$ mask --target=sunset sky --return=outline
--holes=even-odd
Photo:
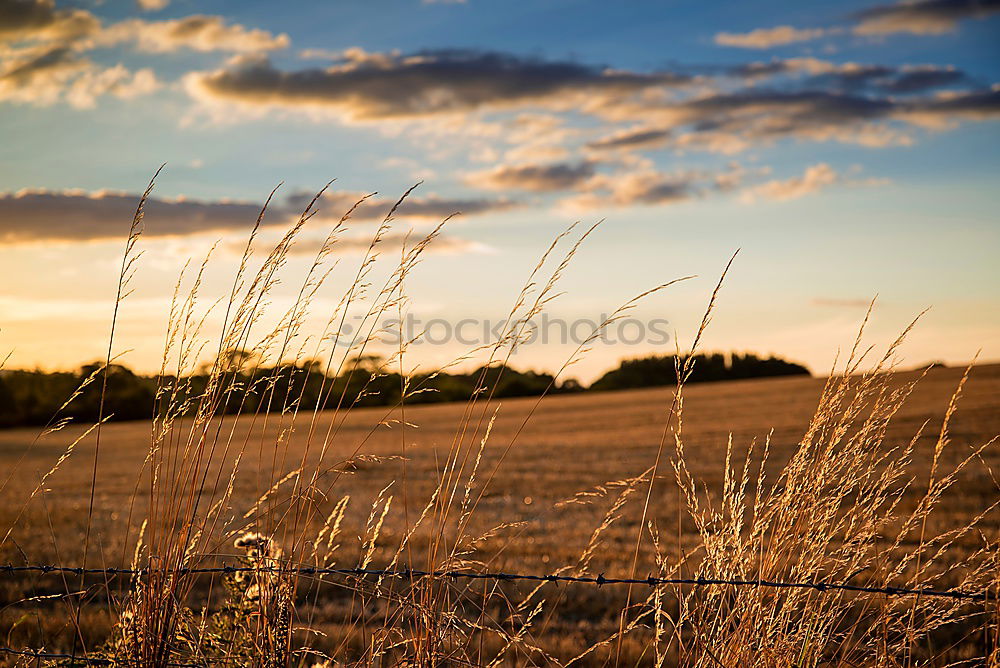
[[[206,303],[225,294],[245,238],[265,197],[281,181],[262,238],[272,241],[299,212],[305,196],[336,178],[273,300],[278,310],[298,289],[294,279],[330,226],[359,195],[378,192],[354,219],[337,251],[340,263],[315,308],[320,316],[335,303],[388,203],[422,180],[401,212],[386,247],[457,212],[407,284],[413,313],[423,318],[502,319],[542,251],[569,223],[604,220],[568,270],[551,314],[565,319],[596,318],[649,287],[689,273],[699,276],[644,301],[634,315],[669,320],[683,347],[690,341],[717,276],[735,249],[741,249],[721,296],[705,347],[779,354],[825,373],[839,348],[847,348],[872,296],[879,295],[868,340],[886,344],[922,310],[931,307],[903,350],[907,364],[1000,358],[1000,1],[920,0],[900,4],[732,1],[706,2],[441,1],[399,0],[296,2],[90,1],[0,0],[0,357],[13,350],[7,367],[73,368],[104,354],[122,243],[137,199],[160,163],[166,163],[149,204],[135,291],[123,305],[119,343],[128,365],[146,372],[158,369],[169,300],[181,266],[217,245],[204,290]],[[673,344],[598,345],[573,374],[587,380],[625,356],[673,351]],[[518,367],[557,368],[573,345],[530,346],[513,360]],[[414,348],[426,365],[443,364],[463,351],[462,344]]]

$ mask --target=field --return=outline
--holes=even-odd
[[[272,535],[287,553],[307,554],[299,537],[319,535],[339,500],[348,496],[332,565],[383,567],[397,559],[416,568],[440,566],[431,556],[440,534],[453,541],[455,516],[418,531],[400,551],[401,540],[439,486],[458,427],[497,415],[474,480],[455,482],[458,498],[468,489],[483,496],[467,520],[468,554],[448,563],[481,570],[545,574],[555,572],[611,576],[698,575],[699,546],[722,527],[697,526],[671,463],[676,455],[672,435],[663,441],[674,389],[657,389],[509,400],[477,408],[476,419],[468,419],[465,403],[407,407],[404,414],[377,407],[349,411],[316,475],[316,512],[287,528],[292,501],[280,486],[258,503],[272,485],[303,462],[318,462],[316,450],[305,447],[307,424],[289,433],[279,417],[246,416],[222,422],[244,454],[212,545],[201,546],[197,563],[219,563],[211,553],[236,555],[231,538],[247,527]],[[969,557],[1000,540],[998,448],[970,454],[1000,432],[1000,365],[980,365],[972,371],[950,425],[948,445],[935,456],[942,420],[964,370],[940,367],[929,370],[893,417],[877,446],[882,454],[907,446],[925,423],[904,476],[890,486],[906,490],[893,512],[901,517],[917,509],[932,477],[968,461],[923,524],[888,551],[912,552],[923,540],[976,521],[976,528],[956,537],[938,562]],[[788,378],[702,384],[686,387],[683,409],[684,460],[699,498],[717,503],[733,494],[726,486],[728,440],[732,437],[730,471],[742,472],[749,445],[754,444],[745,495],[748,500],[773,483],[796,452],[820,400],[824,379]],[[94,451],[93,434],[82,440],[39,492],[35,488],[83,428],[69,427],[36,441],[37,430],[0,431],[0,471],[4,471],[0,526],[13,528],[0,560],[12,564],[79,564],[83,558]],[[472,582],[441,583],[451,607],[482,621],[530,595],[547,602],[503,660],[509,664],[564,662],[618,632],[626,604],[646,600],[647,588],[549,584],[533,595],[534,582]],[[45,598],[79,590],[76,576],[32,575],[0,575],[0,630],[7,646],[68,650],[74,645],[73,606],[81,602],[81,635],[91,649],[105,639],[113,622],[109,596],[121,607],[128,580],[88,580],[82,596]],[[103,430],[87,565],[128,566],[151,501],[147,459],[151,433],[149,423],[110,423]],[[296,607],[297,633],[325,652],[360,656],[378,634],[364,625],[412,627],[380,601],[403,591],[387,584],[384,595],[371,582],[336,576],[328,583],[300,584]],[[986,655],[997,625],[995,604],[980,604],[918,642],[912,656],[933,656],[939,662]],[[648,664],[655,658],[639,630],[581,659],[582,663]],[[217,452],[201,493],[213,498],[226,485],[234,450]],[[468,631],[462,650],[482,663],[488,649],[505,645],[495,637]],[[213,602],[220,583],[204,576],[189,591],[193,608]],[[692,555],[673,571],[655,563],[649,521],[657,526],[660,557],[674,563],[681,553]],[[734,635],[713,627],[711,632],[728,638],[699,665],[723,664]],[[665,445],[643,523],[649,478],[636,479],[657,461],[662,441]],[[921,375],[912,371],[892,374],[887,387],[897,389]],[[878,583],[878,558],[851,582]],[[934,582],[942,588],[962,584],[965,572],[946,573]],[[893,542],[889,527],[881,527],[869,541],[876,546]],[[856,604],[842,594],[812,593],[811,597],[835,597],[844,611]],[[769,434],[769,452],[761,485],[756,469]],[[321,413],[313,423],[317,433],[325,432],[335,417]],[[747,594],[762,604],[777,594],[757,590]],[[686,652],[683,641],[665,654],[671,662]],[[663,596],[688,595],[690,589],[672,588]],[[877,606],[901,599],[879,595]],[[727,598],[716,606],[746,605]],[[377,527],[388,496],[394,499]],[[491,602],[476,607],[473,594]],[[677,601],[662,606],[677,615]],[[192,487],[173,499],[198,494]]]

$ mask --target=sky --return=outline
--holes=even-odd
[[[153,173],[165,162],[147,206],[133,290],[120,309],[115,342],[125,364],[147,373],[159,369],[172,293],[185,263],[197,264],[214,248],[201,290],[206,307],[225,295],[260,207],[278,184],[258,240],[261,258],[330,179],[272,296],[274,312],[288,308],[321,240],[357,199],[375,192],[352,216],[331,256],[334,272],[312,306],[316,323],[328,319],[390,205],[413,185],[382,245],[384,261],[452,215],[406,282],[409,315],[421,322],[502,321],[543,251],[574,221],[576,236],[599,221],[559,280],[560,296],[546,306],[551,318],[570,324],[596,322],[644,290],[682,276],[695,277],[643,299],[629,313],[634,331],[596,343],[571,374],[588,381],[620,359],[688,347],[720,273],[738,248],[703,344],[706,349],[781,355],[823,374],[850,345],[872,299],[878,296],[865,340],[884,346],[926,309],[901,351],[907,365],[1000,358],[1000,194],[1000,2],[993,0],[916,0],[896,4],[738,1],[525,2],[396,0],[299,2],[90,1],[0,0],[0,354],[10,353],[7,368],[71,369],[105,355],[119,265],[133,210]],[[556,332],[516,352],[514,366],[556,370],[577,346]],[[409,356],[429,369],[462,355],[469,345],[441,334],[413,348]],[[206,335],[222,321],[217,309],[207,314]]]

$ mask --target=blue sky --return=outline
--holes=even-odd
[[[1000,277],[996,268],[1000,97],[1000,3],[964,0],[923,0],[906,4],[738,2],[438,2],[196,3],[173,0],[63,4],[34,0],[0,0],[0,343],[16,366],[70,367],[101,354],[113,290],[114,264],[135,198],[159,163],[166,162],[147,218],[146,257],[123,325],[131,364],[146,371],[157,367],[169,294],[181,265],[221,241],[209,287],[221,290],[236,258],[224,251],[248,232],[253,209],[282,181],[271,233],[292,214],[294,196],[336,178],[313,235],[356,195],[378,190],[380,205],[422,180],[397,227],[422,232],[450,213],[462,210],[409,284],[414,310],[426,318],[501,318],[542,250],[569,222],[605,220],[568,271],[554,316],[593,318],[651,286],[687,273],[700,277],[644,302],[638,316],[668,318],[685,346],[718,273],[736,247],[742,249],[720,303],[707,346],[786,355],[822,372],[851,337],[870,297],[880,294],[870,337],[887,342],[925,307],[932,307],[904,350],[909,363],[1000,357]],[[577,371],[587,379],[625,356],[664,351],[641,344],[597,347]],[[515,365],[554,368],[573,347],[555,344],[521,351]],[[356,263],[358,240],[373,233],[381,208],[374,206],[350,227],[343,261]],[[422,347],[427,364],[442,364],[461,352],[458,346]]]

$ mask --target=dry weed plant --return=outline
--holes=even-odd
[[[539,397],[510,440],[496,445],[490,439],[499,410],[484,369],[439,464],[435,487],[427,499],[406,498],[407,400],[429,389],[407,365],[408,340],[376,365],[364,364],[366,352],[387,333],[380,324],[407,309],[405,283],[442,226],[409,244],[380,274],[381,246],[408,191],[386,215],[320,334],[307,334],[304,326],[314,300],[331,278],[337,241],[354,208],[335,223],[301,282],[293,305],[270,325],[270,297],[302,229],[318,210],[322,189],[256,267],[254,259],[268,205],[262,207],[227,296],[204,307],[201,290],[211,254],[193,270],[186,267],[174,291],[147,454],[124,523],[130,552],[120,560],[140,572],[127,581],[103,586],[116,623],[102,648],[87,647],[80,623],[84,597],[76,597],[74,652],[118,666],[289,666],[602,665],[814,667],[939,665],[950,649],[941,639],[977,649],[957,661],[966,665],[998,665],[997,597],[984,604],[942,597],[873,595],[802,588],[666,585],[629,587],[617,631],[574,655],[559,655],[536,641],[567,590],[542,581],[525,593],[495,581],[456,582],[448,578],[310,575],[303,568],[350,567],[406,571],[485,570],[491,561],[481,548],[497,535],[516,540],[523,525],[497,517],[486,534],[471,533],[469,522],[543,397]],[[965,524],[934,534],[927,520],[964,467],[976,465],[996,440],[985,442],[948,471],[938,465],[963,385],[958,386],[936,441],[930,479],[914,479],[909,468],[917,437],[902,447],[885,441],[886,427],[913,389],[889,383],[900,338],[873,364],[859,337],[843,368],[830,374],[816,412],[794,455],[771,480],[764,474],[770,442],[749,445],[744,457],[730,439],[723,490],[709,490],[689,471],[683,428],[684,387],[719,291],[720,280],[686,359],[680,363],[656,461],[642,463],[634,476],[582,492],[566,504],[611,500],[601,524],[583,531],[589,538],[577,562],[553,570],[555,574],[593,575],[593,557],[628,507],[641,506],[630,577],[641,563],[654,563],[656,577],[866,585],[997,593],[1000,552],[994,538],[969,553],[950,548],[973,535],[1000,499]],[[475,360],[502,373],[533,319],[556,297],[559,280],[594,226],[575,236],[575,225],[552,241],[513,302],[501,340],[472,350],[444,368]],[[391,425],[400,433],[398,457],[378,457],[362,452],[366,438],[346,460],[330,456],[345,421],[375,379],[392,371],[400,374],[402,399],[369,432]],[[355,564],[340,559],[345,513],[354,500],[338,491],[338,482],[356,466],[382,466],[389,458],[402,465],[402,483],[374,490]],[[325,639],[313,623],[324,590],[348,590],[355,613],[344,619],[341,639]],[[124,307],[136,263],[149,184],[136,212],[122,262],[116,308]],[[657,526],[653,505],[666,484],[674,484],[686,513],[674,527]],[[557,377],[582,357],[602,330],[672,280],[623,304],[566,360]],[[104,409],[98,421],[61,456],[49,475],[72,456],[75,443],[91,434],[97,440],[88,514],[93,516]],[[320,373],[321,401],[307,406],[290,375]],[[196,392],[189,380],[206,353],[215,351],[207,386]],[[255,486],[257,501],[249,508],[233,507],[234,491],[243,478]],[[405,530],[391,542],[382,534],[388,514],[402,512]],[[237,572],[208,577],[188,570],[222,564],[241,567]],[[105,366],[85,382],[104,382],[115,353],[113,329]],[[360,394],[332,381],[344,376],[364,380]],[[205,322],[221,313],[222,331],[210,339]],[[904,492],[923,489],[915,508],[903,508]],[[301,455],[293,456],[288,446],[293,434],[306,442]],[[348,311],[361,313],[361,326],[347,334]],[[684,522],[694,522],[696,538],[681,536]],[[245,381],[267,367],[274,371],[249,385]],[[332,420],[318,421],[323,406],[331,406]],[[86,567],[90,543],[89,520],[83,548]],[[265,397],[251,410],[245,408],[249,396]],[[56,415],[46,432],[66,425]]]

